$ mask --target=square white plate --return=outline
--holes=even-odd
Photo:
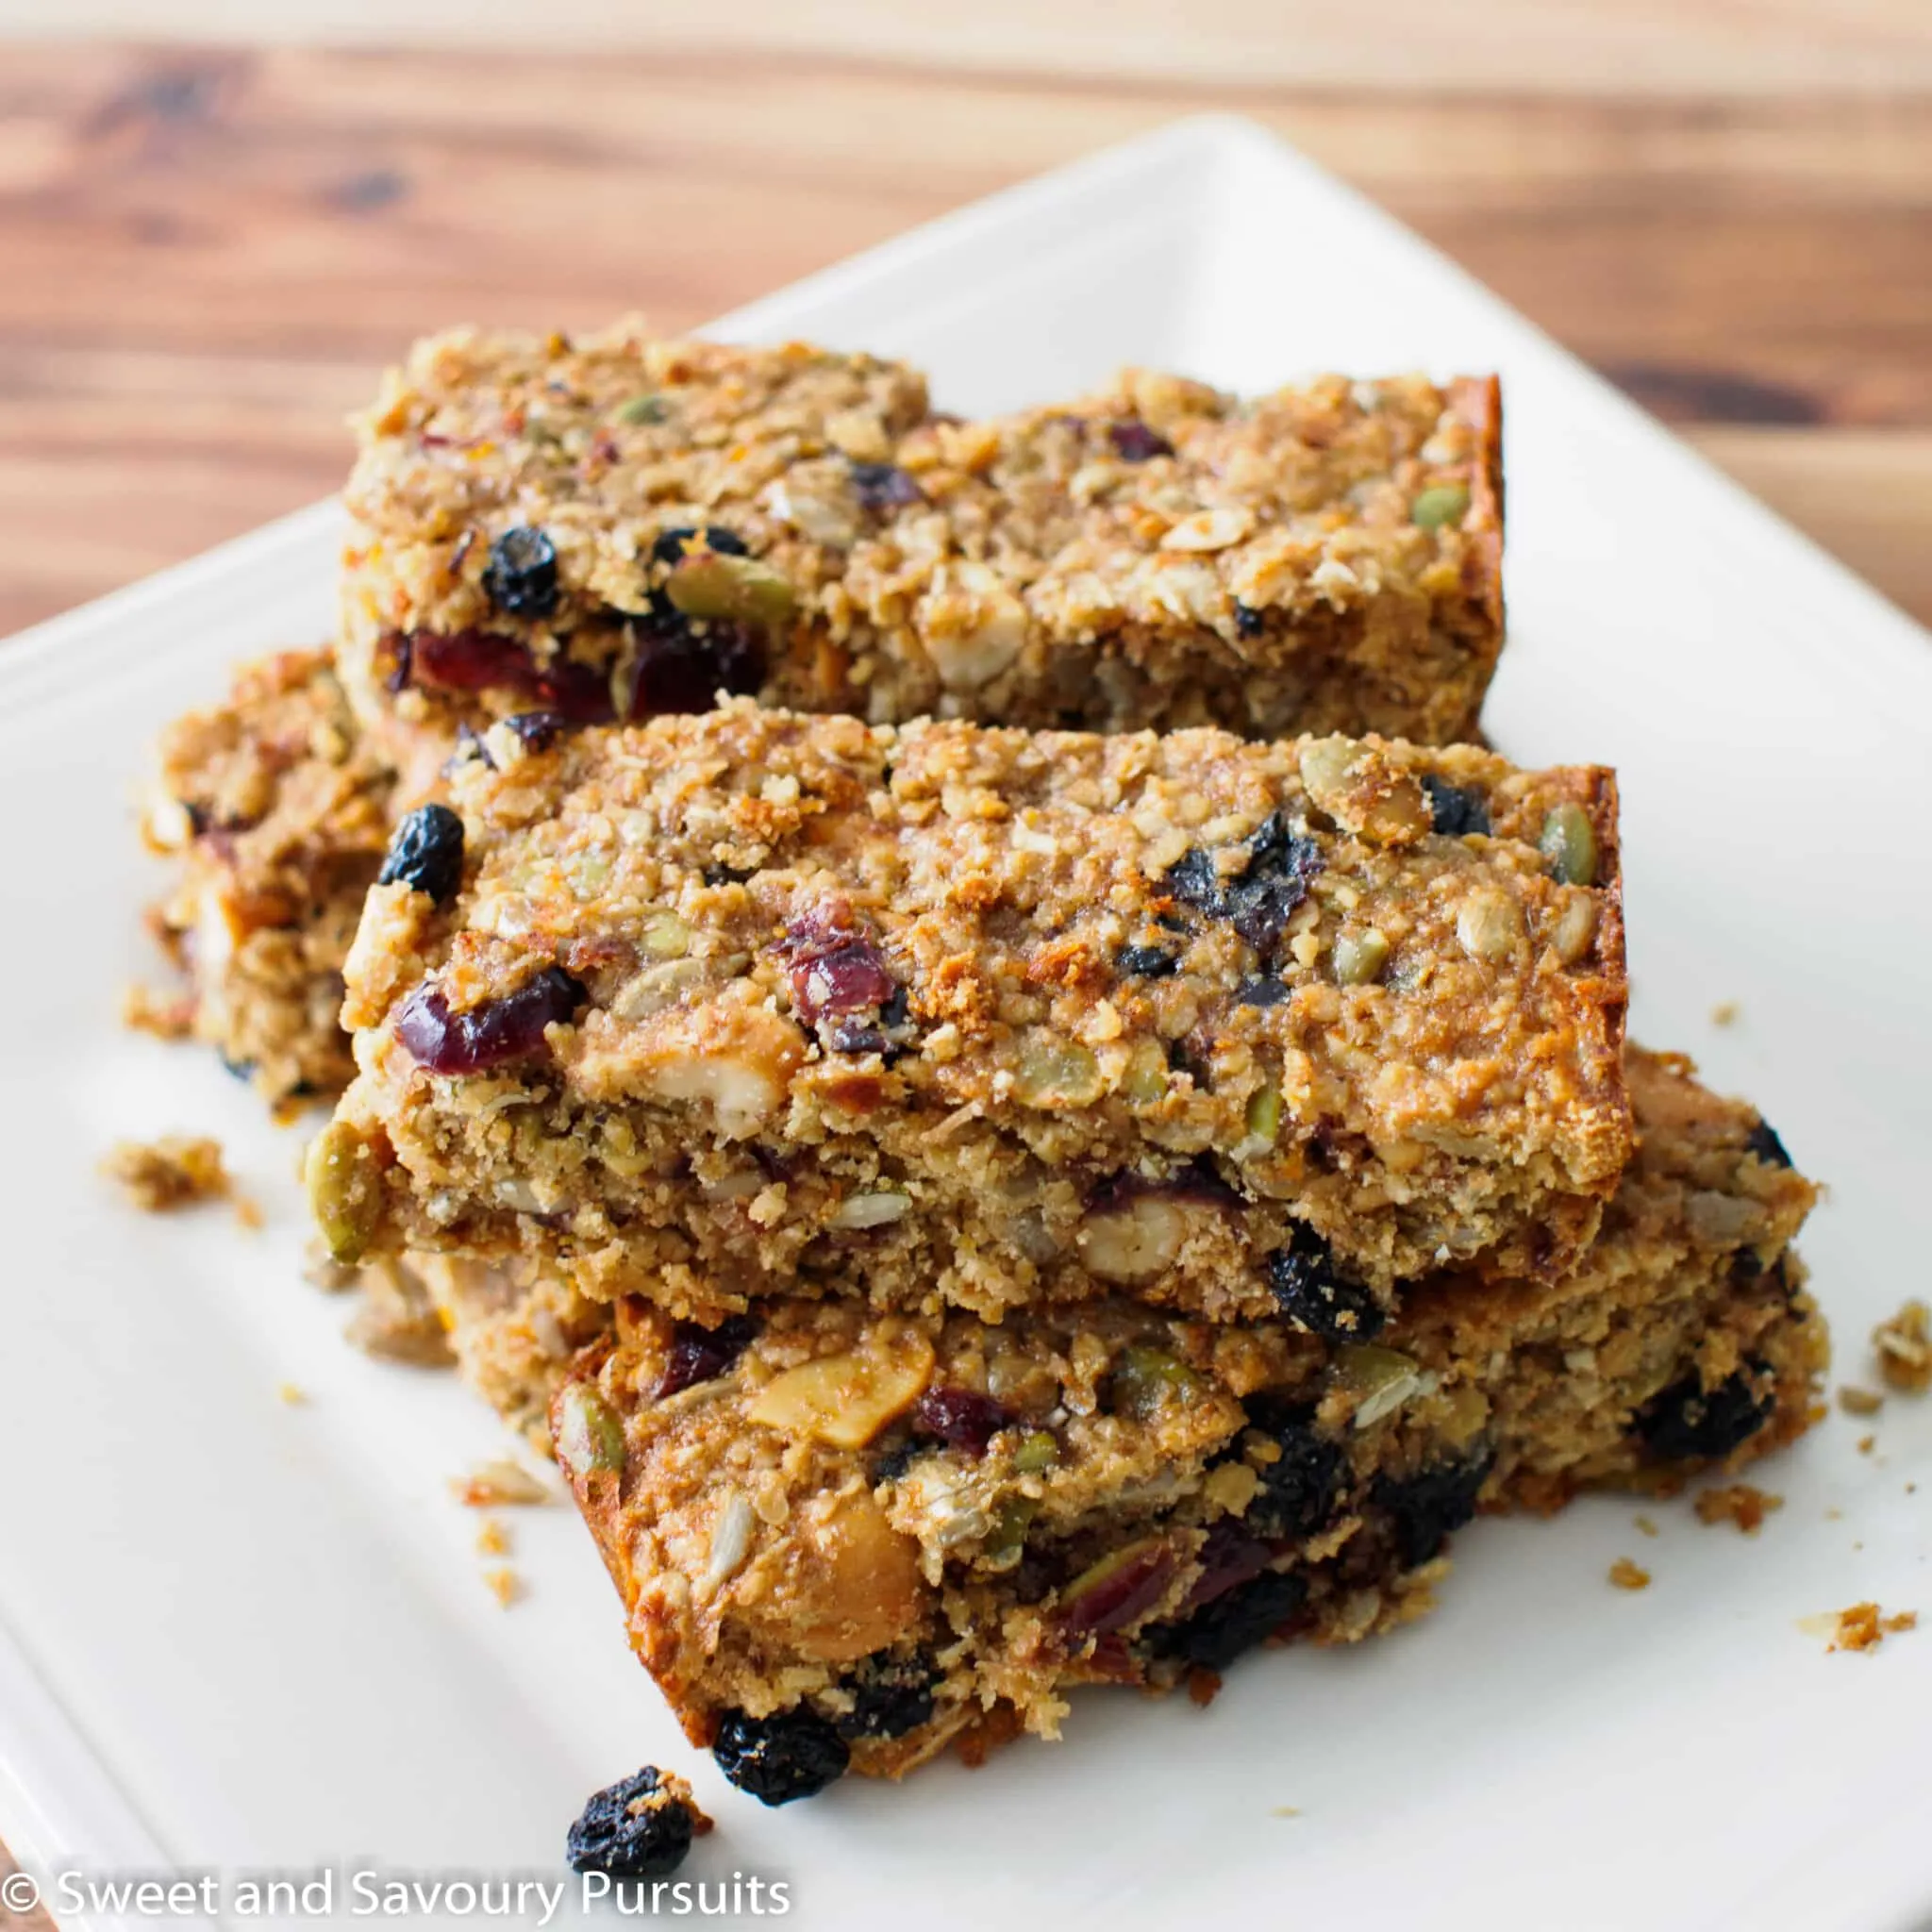
[[[1434,1620],[1354,1654],[1286,1653],[1243,1663],[1212,1710],[1086,1694],[1066,1740],[766,1813],[683,1744],[624,1642],[616,1601],[566,1508],[517,1512],[515,1560],[530,1594],[507,1615],[491,1599],[448,1478],[503,1446],[493,1422],[450,1380],[373,1364],[338,1342],[343,1311],[298,1280],[297,1144],[203,1057],[123,1033],[117,991],[150,966],[135,912],[157,880],[133,848],[129,784],[163,720],[219,692],[232,659],[326,632],[339,517],[321,507],[0,649],[0,791],[13,878],[0,986],[10,1058],[0,1158],[11,1240],[0,1289],[0,1833],[32,1865],[252,1872],[322,1865],[558,1878],[563,1830],[589,1791],[648,1758],[690,1771],[721,1824],[686,1875],[788,1880],[794,1923],[829,1927],[1148,1926],[1268,1918],[1314,1925],[1897,1927],[1932,1903],[1932,1850],[1918,1804],[1932,1690],[1932,1631],[1835,1657],[1797,1620],[1864,1598],[1931,1610],[1932,1404],[1889,1403],[1873,1457],[1841,1417],[1763,1474],[1788,1503],[1753,1541],[1665,1508],[1659,1540],[1639,1539],[1628,1502],[1593,1499],[1554,1524],[1478,1524]],[[1932,753],[1932,647],[1923,634],[1419,242],[1248,124],[1190,122],[953,217],[729,318],[730,333],[810,336],[914,358],[952,406],[973,410],[1074,392],[1130,358],[1253,389],[1321,368],[1503,370],[1507,387],[1512,637],[1488,721],[1514,757],[1610,760],[1623,770],[1638,1038],[1695,1052],[1717,1085],[1750,1091],[1833,1194],[1805,1243],[1850,1373],[1874,1319],[1932,1284],[1932,853],[1924,831]],[[216,1131],[272,1217],[258,1235],[213,1213],[160,1223],[121,1209],[94,1170],[112,1140],[184,1124]],[[1641,1596],[1607,1588],[1606,1567],[1628,1553],[1657,1575]]]

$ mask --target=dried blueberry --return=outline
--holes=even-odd
[[[1242,602],[1237,600],[1234,612],[1237,635],[1246,640],[1259,635],[1264,626],[1264,619],[1261,612]]]
[[[556,710],[532,710],[513,714],[503,721],[506,729],[515,736],[528,752],[536,754],[546,750],[568,726],[570,721]]]
[[[1301,1325],[1331,1341],[1361,1341],[1373,1339],[1384,1325],[1385,1315],[1365,1287],[1339,1273],[1328,1244],[1311,1229],[1296,1224],[1288,1245],[1271,1254],[1265,1261],[1269,1285],[1282,1312]]]
[[[1251,1397],[1246,1405],[1249,1427],[1267,1436],[1281,1450],[1274,1461],[1254,1464],[1260,1485],[1242,1520],[1257,1534],[1281,1540],[1297,1540],[1313,1534],[1327,1523],[1341,1490],[1348,1460],[1339,1445],[1315,1431],[1313,1405],[1291,1403],[1265,1396]]]
[[[397,1039],[420,1064],[435,1074],[467,1075],[541,1052],[548,1024],[566,1023],[587,996],[586,989],[569,974],[552,965],[509,996],[452,1015],[441,989],[426,981],[404,1001],[396,1024]]]
[[[574,1872],[601,1872],[616,1878],[640,1879],[662,1877],[678,1869],[689,1851],[695,1824],[691,1807],[657,1768],[649,1765],[593,1795],[568,1832],[567,1857]]]
[[[692,1323],[677,1323],[666,1351],[666,1364],[655,1392],[660,1400],[697,1384],[715,1379],[726,1371],[755,1338],[758,1324],[748,1316],[733,1316],[708,1329]]]
[[[913,1461],[929,1450],[930,1445],[907,1435],[882,1443],[875,1448],[871,1462],[871,1476],[874,1486],[899,1481]]]
[[[1377,1476],[1370,1491],[1374,1501],[1389,1515],[1399,1560],[1406,1569],[1428,1561],[1438,1554],[1449,1535],[1470,1522],[1475,1513],[1476,1500],[1490,1467],[1486,1457],[1473,1461],[1438,1465],[1407,1477]]]
[[[736,533],[723,526],[707,525],[702,527],[677,526],[660,531],[653,542],[651,555],[654,561],[666,566],[675,565],[691,551],[707,549],[720,555],[744,556],[749,554],[747,544]]]
[[[377,878],[378,885],[399,883],[427,894],[439,905],[448,902],[461,882],[465,833],[461,819],[446,806],[431,802],[405,815],[392,837]]]
[[[1241,876],[1227,888],[1226,913],[1241,935],[1264,955],[1271,948],[1294,910],[1302,904],[1323,865],[1322,852],[1313,841],[1294,835],[1279,812],[1270,815],[1249,841],[1247,863]]]
[[[1178,1657],[1190,1665],[1215,1671],[1224,1671],[1240,1657],[1262,1642],[1300,1609],[1308,1592],[1305,1579],[1295,1572],[1267,1572],[1215,1597],[1183,1623],[1167,1626],[1155,1634],[1155,1647],[1163,1654]]]
[[[975,1457],[984,1455],[993,1436],[1012,1423],[1013,1417],[1002,1405],[986,1395],[965,1388],[944,1386],[927,1390],[919,1399],[910,1415],[916,1435],[965,1451]]]
[[[1212,917],[1229,919],[1242,938],[1265,955],[1306,896],[1324,861],[1316,842],[1294,834],[1280,812],[1273,813],[1248,841],[1241,870],[1224,884],[1212,855],[1201,848],[1190,848],[1163,876],[1162,885],[1173,897]]]
[[[1740,1370],[1707,1391],[1694,1371],[1660,1392],[1635,1417],[1636,1430],[1652,1455],[1670,1460],[1722,1457],[1750,1439],[1768,1421],[1773,1406],[1769,1395],[1757,1392],[1748,1373]]]
[[[494,608],[508,614],[531,618],[548,617],[556,610],[558,592],[557,554],[552,541],[542,530],[517,525],[494,540],[482,577],[483,589]]]
[[[1130,946],[1123,949],[1116,958],[1117,969],[1124,975],[1154,978],[1169,976],[1178,970],[1179,961],[1177,956],[1162,948],[1152,946]]]
[[[1222,912],[1223,891],[1219,872],[1211,854],[1199,846],[1188,849],[1162,876],[1161,887],[1176,900],[1213,916]]]
[[[925,500],[920,486],[910,474],[894,464],[853,461],[850,467],[850,475],[855,495],[861,508],[872,512],[880,512],[892,508],[908,507]]]
[[[757,1719],[738,1709],[726,1713],[719,1724],[711,1748],[720,1770],[734,1785],[771,1807],[813,1795],[841,1776],[850,1765],[850,1748],[831,1723],[808,1709],[796,1707]]]
[[[1116,453],[1124,460],[1134,462],[1174,454],[1174,445],[1143,422],[1130,419],[1110,424],[1108,428],[1108,438]]]
[[[1792,1168],[1793,1162],[1777,1133],[1761,1117],[1753,1127],[1745,1142],[1746,1150],[1761,1161],[1784,1169]]]
[[[854,1698],[852,1709],[835,1720],[837,1730],[847,1740],[865,1738],[891,1739],[900,1737],[929,1722],[934,1712],[938,1671],[928,1657],[896,1657],[880,1653],[867,1659],[841,1682]]]
[[[1256,975],[1243,980],[1236,989],[1235,1003],[1239,1006],[1261,1008],[1270,1008],[1282,1004],[1291,997],[1291,990],[1281,978],[1271,975]]]
[[[1486,801],[1480,791],[1473,788],[1458,788],[1432,774],[1423,775],[1421,782],[1431,807],[1434,831],[1444,836],[1491,835],[1491,824]]]

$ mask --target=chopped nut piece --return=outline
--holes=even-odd
[[[1613,1562],[1608,1572],[1608,1581],[1618,1589],[1634,1591],[1647,1588],[1652,1580],[1651,1573],[1625,1557],[1620,1557]]]
[[[1908,1300],[1895,1314],[1874,1329],[1872,1340],[1878,1356],[1879,1370],[1888,1386],[1896,1391],[1915,1394],[1924,1393],[1932,1384],[1932,1311],[1921,1299]]]
[[[1863,1602],[1835,1613],[1835,1633],[1827,1648],[1828,1653],[1840,1651],[1860,1652],[1872,1649],[1881,1643],[1885,1636],[1916,1629],[1918,1619],[1916,1611],[1902,1611],[1887,1617],[1875,1602]]]
[[[480,1465],[466,1477],[452,1479],[451,1488],[460,1502],[471,1507],[488,1507],[541,1505],[550,1500],[550,1491],[537,1477],[508,1459],[494,1459]]]
[[[863,1350],[820,1357],[776,1376],[757,1394],[748,1410],[749,1420],[788,1434],[808,1436],[841,1448],[862,1447],[891,1422],[912,1407],[928,1384],[935,1361],[931,1342],[916,1328],[887,1322]]]
[[[102,1172],[124,1187],[134,1205],[147,1212],[166,1212],[229,1194],[232,1182],[225,1168],[221,1144],[213,1138],[169,1134],[153,1142],[118,1142],[102,1164]]]
[[[1785,1507],[1783,1496],[1764,1491],[1747,1481],[1707,1489],[1697,1496],[1694,1507],[1699,1520],[1708,1525],[1729,1521],[1744,1535],[1756,1535],[1762,1525],[1765,1516]]]
[[[1854,1385],[1841,1385],[1838,1391],[1839,1405],[1845,1413],[1861,1418],[1877,1414],[1883,1407],[1884,1398],[1881,1393]]]

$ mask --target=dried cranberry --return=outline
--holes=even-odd
[[[1287,1245],[1268,1256],[1266,1264],[1269,1285],[1282,1312],[1304,1327],[1327,1340],[1337,1341],[1371,1341],[1384,1326],[1385,1314],[1365,1287],[1341,1274],[1327,1243],[1311,1229],[1296,1224]]]
[[[608,722],[612,713],[608,679],[592,667],[560,658],[541,669],[525,647],[513,639],[491,632],[465,630],[453,633],[417,632],[411,640],[412,676],[422,688],[469,691],[509,690],[577,724]]]
[[[1761,1161],[1782,1169],[1791,1169],[1793,1162],[1777,1133],[1761,1117],[1754,1125],[1745,1142],[1746,1150]]]
[[[734,695],[753,695],[763,681],[766,658],[763,639],[748,626],[725,620],[707,620],[700,628],[663,600],[654,597],[652,608],[633,624],[636,645],[635,682],[627,715],[632,721],[665,714],[695,714],[710,709],[720,690]]]
[[[1671,1460],[1722,1457],[1753,1437],[1770,1418],[1773,1405],[1769,1395],[1758,1393],[1748,1372],[1740,1370],[1707,1391],[1695,1370],[1659,1393],[1636,1416],[1636,1430],[1653,1455]]]
[[[1059,1623],[1069,1634],[1101,1636],[1125,1627],[1149,1611],[1164,1595],[1179,1564],[1176,1554],[1167,1542],[1157,1538],[1130,1545],[1094,1565],[1073,1581],[1059,1610]]]
[[[879,1011],[901,991],[875,940],[839,908],[827,913],[808,913],[791,921],[778,948],[789,961],[788,972],[795,1011],[807,1026],[850,1014]]]
[[[939,1441],[976,1457],[983,1457],[993,1436],[1012,1423],[1012,1414],[991,1397],[965,1388],[941,1386],[924,1391],[911,1412],[912,1427],[918,1436]]]
[[[755,1338],[758,1325],[748,1316],[733,1316],[710,1329],[690,1323],[677,1324],[666,1351],[666,1364],[656,1388],[656,1398],[661,1400],[694,1385],[715,1379],[726,1371]]]
[[[1421,782],[1431,807],[1433,830],[1438,834],[1454,837],[1475,835],[1489,836],[1491,831],[1491,820],[1484,795],[1475,788],[1458,788],[1432,774],[1423,775]]]
[[[567,973],[552,965],[509,996],[452,1015],[441,989],[426,981],[405,1000],[397,1021],[397,1037],[414,1058],[431,1073],[453,1075],[470,1074],[542,1051],[546,1026],[566,1022],[587,996],[586,989]]]
[[[921,503],[925,500],[923,491],[909,473],[893,464],[854,461],[849,468],[855,496],[862,508],[874,513]]]
[[[749,554],[745,541],[734,532],[723,526],[674,526],[659,532],[653,541],[651,556],[654,561],[666,566],[675,565],[691,552],[708,550],[720,555],[745,556]]]
[[[507,614],[530,618],[547,617],[556,610],[558,594],[558,562],[554,543],[542,530],[519,525],[505,532],[493,541],[481,583],[493,607]]]
[[[528,752],[536,754],[546,750],[568,726],[570,721],[560,712],[553,710],[532,710],[513,714],[503,721],[506,729],[517,738]]]
[[[430,802],[411,811],[398,824],[377,875],[377,885],[400,883],[429,895],[439,906],[448,902],[461,882],[464,847],[463,821],[446,806]]]
[[[1202,1572],[1181,1606],[1183,1612],[1192,1612],[1253,1578],[1268,1567],[1275,1553],[1232,1519],[1222,1519],[1208,1530],[1197,1558]]]
[[[1110,424],[1107,431],[1115,451],[1124,460],[1137,462],[1158,457],[1172,457],[1174,453],[1174,445],[1143,422],[1131,419]]]

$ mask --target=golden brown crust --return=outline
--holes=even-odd
[[[1809,1426],[1827,1354],[1824,1327],[1788,1245],[1815,1195],[1809,1182],[1758,1152],[1757,1114],[1698,1088],[1685,1060],[1632,1050],[1641,1147],[1595,1247],[1562,1282],[1448,1278],[1418,1293],[1375,1344],[1328,1343],[1286,1325],[1208,1326],[1115,1302],[1015,1315],[995,1328],[960,1312],[905,1320],[845,1303],[774,1300],[731,1337],[706,1337],[637,1302],[620,1306],[611,1340],[583,1355],[555,1406],[560,1458],[626,1607],[633,1642],[695,1742],[708,1742],[721,1712],[809,1708],[854,1732],[857,1769],[895,1776],[983,1723],[1055,1735],[1070,1684],[1106,1679],[1168,1688],[1216,1656],[1209,1625],[1175,1630],[1208,1572],[1275,1574],[1282,1634],[1347,1641],[1419,1611],[1440,1572],[1431,1511],[1452,1528],[1465,1505],[1548,1511],[1589,1484],[1670,1490],[1696,1472],[1735,1470]],[[1674,1458],[1652,1418],[1692,1377],[1712,1389],[1749,1376],[1762,1411],[1721,1455]],[[1096,1570],[1126,1551],[1153,1580],[1120,1623],[1091,1629]],[[907,1685],[930,1692],[930,1714],[889,1735],[863,1728],[866,1709],[917,1710]]]
[[[347,1041],[339,1024],[341,962],[388,841],[395,773],[357,730],[325,650],[284,651],[241,668],[224,705],[189,713],[168,727],[158,747],[158,774],[142,817],[149,846],[179,859],[175,887],[151,917],[158,937],[191,982],[190,1029],[274,1102],[337,1092],[354,1073]]]
[[[1470,736],[1502,640],[1500,408],[1494,378],[1320,380],[1245,403],[1173,376],[1130,369],[1102,394],[977,424],[929,414],[923,378],[901,366],[793,343],[773,350],[652,340],[632,323],[584,341],[455,332],[418,344],[368,416],[347,501],[359,528],[344,558],[344,677],[370,726],[440,729],[551,705],[587,719],[702,705],[719,684],[796,708],[851,710],[883,723],[932,712],[1024,724],[1134,728],[1215,723],[1250,734],[1370,730],[1439,743]],[[664,531],[718,528],[748,548],[768,608],[757,625],[689,624],[665,601],[672,558],[653,553]],[[525,595],[491,577],[491,546],[510,529],[541,531],[555,570]]]
[[[645,1292],[697,1309],[700,1295],[866,1290],[887,1304],[1004,1307],[1130,1290],[1220,1317],[1274,1311],[1266,1258],[1308,1229],[1377,1294],[1456,1256],[1551,1272],[1586,1243],[1630,1148],[1620,1058],[1624,1000],[1611,781],[1590,768],[1522,774],[1487,753],[1333,739],[1263,746],[1210,731],[1104,738],[923,724],[897,731],[733,706],[529,750],[502,727],[451,785],[466,827],[466,886],[447,912],[399,886],[373,891],[347,974],[361,1073],[338,1126],[384,1175],[371,1251],[419,1247],[565,1263],[591,1295]],[[423,1015],[491,1017],[549,973],[573,1003],[538,1049],[466,1076],[424,1066]],[[1489,833],[1438,834],[1424,778],[1481,812]],[[1547,850],[1551,824],[1570,829],[1572,883]]]

